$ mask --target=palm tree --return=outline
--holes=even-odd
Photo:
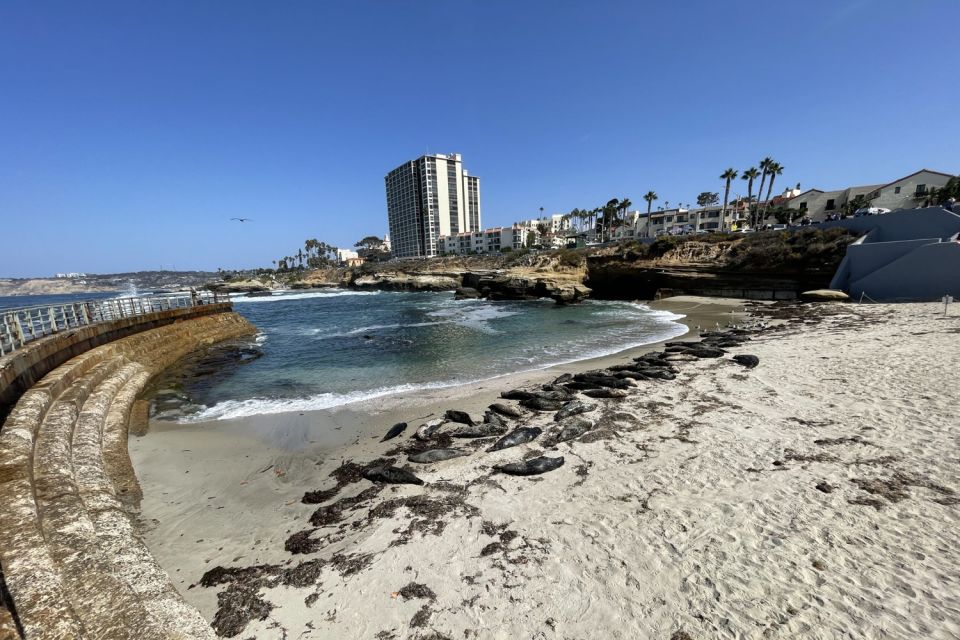
[[[778,175],[782,175],[783,171],[783,166],[777,162],[773,161],[767,166],[767,172],[770,176],[770,180],[768,186],[766,201],[763,209],[764,218],[766,217],[766,213],[769,207],[771,194],[776,176]]]
[[[624,198],[620,200],[621,216],[622,225],[626,226],[626,216],[630,207],[634,204],[628,198]]]
[[[752,192],[754,181],[760,174],[755,167],[750,167],[749,169],[743,172],[741,178],[748,181],[748,198],[747,202],[749,207],[752,202]],[[751,219],[751,225],[755,227],[755,225]]]
[[[644,194],[643,198],[647,203],[647,212],[648,218],[651,211],[652,203],[658,199],[658,195],[652,190]]]
[[[759,200],[762,196],[766,178],[769,172],[769,167],[774,161],[771,157],[766,157],[760,161],[759,166],[761,173],[761,181],[757,196],[758,200],[756,207],[757,211],[757,219],[759,222]]]
[[[721,214],[721,220],[720,229],[722,232],[725,228],[726,220],[726,213],[728,202],[731,181],[737,178],[738,174],[737,170],[733,168],[728,168],[720,177],[720,179],[725,180],[725,188],[722,213]]]

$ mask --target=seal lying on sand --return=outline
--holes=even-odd
[[[733,356],[733,360],[746,368],[750,369],[756,367],[759,363],[759,359],[756,355],[742,354]]]
[[[524,476],[540,474],[557,469],[564,464],[564,457],[551,458],[543,456],[517,463],[511,463],[493,466],[495,470],[511,475],[517,475]]]
[[[486,451],[497,451],[519,445],[531,441],[536,438],[543,432],[539,427],[519,427],[501,438],[492,446]]]
[[[375,482],[380,482],[397,484],[401,483],[421,485],[425,483],[408,470],[392,466],[377,466],[365,469],[361,472],[361,476],[366,479]]]
[[[624,390],[620,389],[600,388],[602,389],[589,389],[583,391],[584,395],[594,398],[622,398],[627,397],[628,393]]]
[[[461,423],[469,425],[473,425],[474,423],[471,417],[465,411],[453,410],[452,409],[445,412],[445,417],[448,421]]]
[[[477,425],[466,425],[451,432],[450,436],[454,438],[481,438],[501,435],[507,431],[506,425],[489,422],[485,422]]]
[[[500,403],[494,403],[489,406],[489,409],[497,413],[508,417],[517,418],[521,417],[521,412],[513,407]]]
[[[560,431],[553,435],[549,440],[550,444],[554,444],[576,438],[582,435],[593,428],[593,423],[589,420],[579,417],[574,417],[565,422],[561,427]]]
[[[437,419],[423,424],[418,429],[414,436],[417,440],[424,441],[428,440],[441,428],[444,423],[444,419]]]
[[[567,403],[554,415],[554,420],[558,422],[563,420],[566,418],[595,410],[598,404],[593,403],[586,403],[576,400]]]
[[[416,463],[429,463],[442,461],[461,456],[466,455],[466,452],[457,449],[449,448],[439,448],[425,451],[408,456],[408,461]]]
[[[408,426],[406,422],[400,422],[391,427],[381,441],[384,442],[396,437],[400,435]]]

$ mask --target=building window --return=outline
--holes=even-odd
[[[918,184],[916,188],[916,190],[915,195],[920,196],[922,196],[926,194],[926,185],[924,184]]]
[[[803,201],[805,202],[801,202],[799,207],[799,211],[803,212],[807,211],[807,202]]]
[[[901,188],[902,187],[899,186],[895,187],[894,192],[896,194],[900,194],[901,190]]]
[[[833,210],[835,207],[835,200],[833,199],[828,199],[825,208],[825,210]]]

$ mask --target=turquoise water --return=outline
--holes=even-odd
[[[204,406],[192,419],[220,419],[270,413],[328,408],[397,392],[456,385],[611,353],[679,335],[686,329],[675,321],[681,316],[626,302],[589,301],[581,305],[557,306],[550,300],[527,302],[455,301],[451,293],[364,292],[348,290],[330,290],[320,292],[292,293],[264,298],[236,298],[234,307],[258,327],[261,357],[191,393],[191,398]]]
[[[608,354],[684,334],[686,327],[676,322],[681,316],[624,301],[588,301],[579,305],[557,306],[551,301],[517,301],[454,300],[452,293],[418,293],[338,290],[283,293],[269,297],[234,298],[234,308],[258,327],[260,333],[248,347],[232,350],[230,358],[218,357],[197,363],[162,380],[169,402],[160,404],[160,414],[170,407],[168,419],[205,420],[329,408],[399,392],[451,386]],[[0,306],[53,303],[52,296],[0,300]]]

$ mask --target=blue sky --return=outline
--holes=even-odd
[[[40,276],[59,271],[110,272],[156,268],[205,269],[269,266],[270,260],[294,252],[308,236],[346,247],[365,235],[387,231],[383,176],[402,162],[426,152],[460,152],[469,171],[480,176],[484,226],[536,216],[539,206],[560,213],[626,196],[638,203],[649,188],[671,203],[693,202],[701,190],[723,191],[719,175],[728,165],[742,170],[769,154],[787,167],[777,185],[830,188],[895,179],[922,167],[960,173],[960,86],[954,81],[960,62],[960,4],[956,0],[752,2],[530,2],[430,0],[271,3],[238,1],[58,2],[6,0],[0,4],[0,276]],[[255,219],[244,225],[227,221],[236,215]]]

